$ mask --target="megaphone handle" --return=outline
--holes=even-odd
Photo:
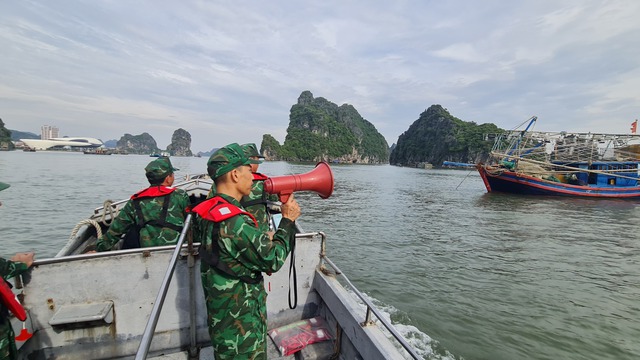
[[[283,190],[282,192],[278,194],[280,200],[283,204],[287,202],[289,198],[293,191],[291,190]]]

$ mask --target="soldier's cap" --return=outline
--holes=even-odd
[[[154,181],[163,180],[169,175],[175,171],[180,170],[173,167],[168,157],[159,157],[148,164],[145,168],[145,172],[146,176],[149,181]]]
[[[207,163],[207,169],[208,173],[212,179],[215,179],[242,165],[259,164],[259,161],[250,159],[244,152],[242,147],[236,143],[232,143],[217,150],[211,155]]]
[[[254,157],[263,158],[265,157],[261,155],[257,149],[256,145],[253,143],[242,144],[241,146],[243,150],[245,155],[250,158],[250,157]]]
[[[0,183],[0,191],[4,190],[10,187],[10,184],[5,183],[1,182]]]

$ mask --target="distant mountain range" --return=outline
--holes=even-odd
[[[103,142],[105,147],[110,148],[116,148],[118,140],[112,139],[114,140],[108,140]]]
[[[18,141],[21,139],[41,139],[40,135],[34,134],[36,133],[18,131],[16,130],[8,130],[11,131],[11,140],[14,141]]]
[[[220,148],[214,148],[209,151],[203,152],[198,152],[197,155],[201,157],[208,157],[212,155],[215,151],[219,149]]]

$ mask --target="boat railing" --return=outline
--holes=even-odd
[[[185,220],[184,225],[164,277],[146,326],[142,336],[142,339],[135,357],[136,360],[142,360],[146,359],[162,308],[177,262],[178,257],[180,254],[183,243],[190,226],[192,214],[188,214]]]
[[[320,258],[334,269],[335,275],[340,277],[366,306],[365,321],[361,324],[363,327],[374,324],[372,317],[372,313],[378,319],[391,334],[410,355],[414,359],[423,359],[416,351],[385,317],[382,314],[368,298],[363,295],[334,263],[327,257],[325,252],[326,240],[326,236],[323,232],[313,233],[319,235],[320,235],[322,240]]]

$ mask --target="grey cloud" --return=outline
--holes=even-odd
[[[145,1],[137,3],[69,0],[52,2],[42,1],[0,2],[0,47],[6,50],[0,58],[0,67],[13,70],[0,74],[0,103],[4,122],[19,130],[36,131],[43,123],[57,123],[64,134],[117,138],[124,133],[150,132],[159,143],[168,143],[173,130],[183,127],[192,133],[194,151],[205,150],[229,141],[259,143],[263,133],[270,133],[283,142],[290,108],[304,89],[337,103],[348,102],[381,131],[391,145],[430,104],[439,103],[463,120],[494,123],[509,128],[534,114],[541,116],[540,127],[570,130],[605,130],[623,132],[640,111],[638,86],[633,86],[639,71],[635,54],[640,5],[623,1],[519,1],[471,1],[423,2],[419,1],[325,2],[301,5],[295,1],[235,3],[190,1],[178,2]]]

